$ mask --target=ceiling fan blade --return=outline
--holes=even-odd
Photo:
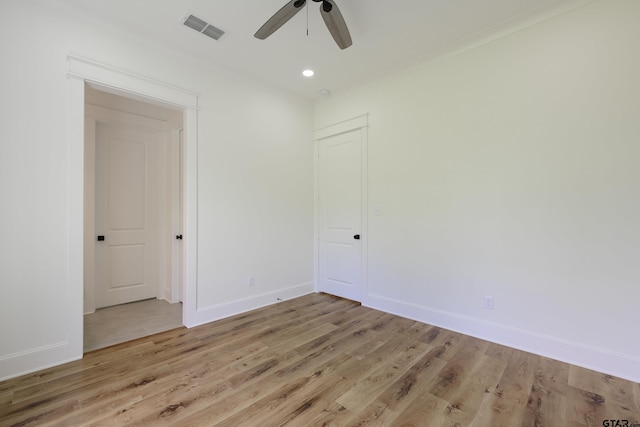
[[[268,20],[265,23],[255,34],[254,37],[264,40],[276,31],[300,11],[307,2],[303,0],[291,0],[285,5]]]
[[[340,49],[345,49],[352,45],[352,40],[345,21],[339,9],[333,0],[323,0],[323,4],[320,8],[321,14],[328,29]],[[331,8],[325,7],[325,3],[331,4]],[[325,9],[329,9],[328,13]]]

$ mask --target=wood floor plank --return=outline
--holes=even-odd
[[[575,419],[568,416],[570,410],[568,399],[571,392],[568,382],[568,365],[559,363],[548,358],[538,357],[538,365],[535,371],[533,383],[531,387],[526,410],[523,417],[523,426],[547,425],[553,426],[576,421]],[[572,395],[574,399],[578,397],[576,395]]]
[[[140,352],[141,348],[134,346],[135,352],[128,358],[117,359],[119,363],[111,362],[96,365],[92,368],[74,372],[57,380],[51,380],[35,385],[20,389],[15,396],[14,406],[18,410],[23,406],[29,406],[38,405],[38,402],[48,400],[51,396],[64,395],[70,392],[78,391],[81,393],[89,387],[98,388],[106,381],[114,378],[125,377],[132,372],[136,372],[140,365],[138,361],[144,360],[146,366],[153,366],[159,363],[163,365],[168,358],[183,355],[202,347],[198,340],[188,339],[189,340],[179,339],[165,342],[153,351],[148,348]]]
[[[356,416],[341,405],[336,404],[326,410],[323,421],[335,426],[352,425],[391,425],[394,419],[398,417],[409,405],[412,401],[423,393],[430,384],[432,379],[443,369],[447,362],[442,357],[452,356],[457,350],[455,343],[460,341],[461,335],[435,328],[428,328],[420,334],[419,341],[430,344],[431,348],[426,354],[409,367],[405,373],[378,396],[367,393],[370,399],[376,397]]]
[[[459,386],[464,383],[481,358],[484,352],[488,346],[488,342],[471,337],[464,337],[458,345],[460,348],[450,360],[429,389],[428,392],[449,402],[456,393]]]
[[[626,420],[632,424],[636,424],[640,423],[640,409],[636,399],[634,402],[634,395],[633,384],[610,375],[600,373],[576,366],[569,367],[569,385],[580,390],[593,393],[602,396],[606,396],[605,401],[605,411],[609,419],[620,420]]]
[[[68,376],[88,371],[93,370],[98,366],[109,363],[108,359],[100,360],[96,360],[84,358],[84,359],[64,364],[64,365],[49,368],[2,382],[0,382],[0,394],[8,390],[12,390],[15,394],[18,390],[23,390],[32,387],[39,387],[44,383],[59,380]],[[150,349],[154,347],[153,343],[145,342],[140,344],[143,348]],[[128,342],[130,346],[135,345],[135,342]],[[114,359],[117,359],[117,355],[114,351]]]
[[[567,421],[588,427],[601,427],[604,419],[610,418],[606,412],[605,399],[603,395],[582,390],[569,386],[566,393],[567,399],[567,411],[564,417]]]
[[[429,346],[423,343],[417,342],[406,344],[401,341],[390,340],[386,345],[391,348],[387,350],[380,348],[386,355],[385,360],[375,360],[375,364],[370,374],[360,380],[344,394],[339,397],[336,402],[352,412],[357,413],[364,409],[370,403],[361,396],[368,395],[376,396],[380,394],[392,384],[408,370],[414,363],[418,359],[425,355],[429,351]],[[365,359],[362,361],[367,364],[368,360]]]
[[[499,382],[491,392],[489,397],[485,403],[483,410],[479,410],[473,422],[473,426],[500,427],[507,427],[518,425],[522,422],[527,405],[534,379],[534,370],[537,364],[533,355],[502,346],[492,345],[492,349],[498,351],[490,351],[486,353],[498,359],[506,361],[507,365]]]
[[[9,403],[13,401],[13,392],[10,391],[6,392],[0,393],[0,411],[4,413],[3,408],[7,408],[9,404]]]
[[[230,391],[231,386],[227,379],[231,372],[226,367],[244,354],[250,354],[265,348],[264,344],[249,339],[231,341],[212,349],[202,349],[177,360],[170,361],[168,365],[174,374],[158,380],[153,389],[146,394],[144,400],[114,405],[108,402],[109,407],[117,407],[122,409],[107,414],[110,419],[125,424],[132,419],[144,419],[149,416],[154,419],[160,416],[167,416],[180,409],[198,402],[213,400],[225,393]],[[226,376],[221,371],[228,371]]]
[[[426,392],[432,381],[444,368],[447,362],[437,357],[438,352],[433,350],[426,353],[421,359],[417,361],[399,378],[387,388],[354,417],[350,417],[346,414],[335,411],[332,417],[338,425],[390,425],[416,399],[420,399]]]
[[[394,351],[400,354],[399,358],[408,359],[420,354],[420,348],[425,344],[413,343],[411,332],[405,335],[396,333],[392,334],[385,333],[387,328],[406,331],[412,326],[413,322],[402,319],[397,319],[393,322],[384,319],[373,323],[370,329],[359,329],[352,334],[352,338],[364,339],[364,344],[358,347],[363,348],[369,348],[365,337],[369,332],[378,334],[385,337],[386,341],[379,348],[378,352],[359,357],[364,354],[360,351],[350,351],[346,353],[355,356],[331,367],[334,371],[329,377],[335,378],[333,383],[327,384],[328,381],[306,383],[300,390],[296,390],[296,394],[303,394],[311,397],[303,400],[302,404],[297,406],[284,405],[271,417],[276,420],[276,425],[284,425],[292,421],[296,425],[314,425],[313,420],[318,417],[326,417],[327,409],[340,397],[350,390],[362,383],[370,372],[380,363],[380,354],[387,354],[392,355]],[[233,419],[227,420],[224,425],[241,425],[242,419]],[[328,365],[324,363],[316,373],[327,374]],[[405,345],[408,340],[411,344],[409,346]],[[416,329],[413,334],[420,333]],[[396,359],[392,357],[392,363]]]
[[[447,418],[449,403],[445,400],[426,392],[424,392],[410,402],[410,404],[396,417],[391,426],[400,427],[437,426],[445,426],[450,425]]]
[[[435,345],[432,356],[440,359],[448,361],[454,356],[456,352],[462,348],[459,344],[464,337],[463,335],[450,331],[443,330],[438,328],[435,328],[426,333],[421,339],[424,339],[424,342]]]
[[[308,339],[296,348],[299,358],[289,359],[289,365],[277,367],[273,374],[263,378],[254,383],[235,379],[236,387],[222,392],[216,391],[215,398],[211,397],[207,400],[197,399],[193,396],[182,396],[174,395],[169,399],[157,401],[145,407],[153,406],[155,414],[160,414],[164,421],[182,424],[188,422],[182,419],[185,414],[185,402],[188,402],[190,412],[195,412],[205,409],[207,414],[196,415],[195,419],[199,419],[204,423],[211,423],[218,422],[246,408],[278,385],[297,380],[301,375],[311,375],[319,363],[340,355],[339,349],[343,352],[349,351],[350,346],[356,346],[359,342],[351,337],[353,333],[379,316],[380,312],[370,311],[361,311],[360,317],[354,316],[352,321],[335,332],[331,332],[315,339]],[[146,422],[158,422],[152,415],[142,419]],[[213,370],[211,374],[217,377],[225,374]],[[234,371],[225,367],[226,374]],[[168,412],[168,408],[176,408]]]
[[[327,365],[309,376],[303,377],[293,384],[289,384],[248,407],[246,411],[238,412],[233,416],[226,419],[217,425],[233,427],[241,425],[250,425],[252,420],[255,420],[258,414],[267,416],[274,425],[285,425],[289,423],[295,423],[292,425],[310,425],[308,419],[313,416],[314,410],[320,406],[323,399],[331,399],[331,393],[338,395],[345,388],[346,379],[334,373],[336,366],[353,358],[344,355],[332,361],[334,366]]]
[[[156,382],[158,378],[171,374],[169,368],[165,365],[155,367],[151,369],[133,372],[129,376],[117,379],[113,378],[104,378],[97,387],[93,386],[85,390],[75,388],[59,394],[44,394],[40,397],[36,397],[26,406],[20,406],[6,415],[5,419],[7,423],[11,425],[21,419],[25,410],[36,407],[38,411],[28,418],[24,425],[44,425],[48,423],[59,424],[66,422],[71,417],[76,417],[82,414],[82,408],[88,408],[92,410],[101,408],[105,403],[124,395],[129,396],[134,389],[138,394],[143,388],[153,389],[152,383]],[[70,422],[66,425],[75,425]]]
[[[158,352],[164,358],[164,353],[157,348],[155,340],[174,341],[170,344],[178,348],[185,342],[193,342],[194,337],[187,333],[187,328],[177,328],[177,329],[135,340],[87,353],[83,359],[32,373],[0,383],[0,394],[5,386],[12,389],[21,389],[46,382],[63,378],[70,375],[103,369],[113,365],[119,364],[121,360],[126,360],[136,357],[144,357],[151,351]]]
[[[465,380],[456,391],[449,400],[448,410],[446,416],[447,420],[450,420],[451,425],[470,425],[472,421],[482,410],[490,399],[491,394],[498,384],[507,364],[505,361],[483,354]]]
[[[634,405],[633,407],[635,412],[636,409],[637,411],[636,413],[640,415],[640,383],[634,383],[627,381],[621,380],[626,386],[631,387]]]
[[[331,358],[313,366],[308,367],[312,369],[295,369],[293,375],[279,376],[277,372],[265,377],[254,387],[243,387],[239,392],[241,399],[233,396],[184,420],[180,420],[180,425],[232,425],[246,418],[264,417],[268,414],[273,423],[275,418],[282,418],[295,411],[290,406],[303,406],[306,397],[313,393],[318,387],[325,389],[336,388],[336,383],[347,379],[334,373],[338,367],[351,362],[355,358],[344,352],[335,352]],[[288,401],[285,406],[281,407],[273,402],[283,403],[283,399]],[[241,406],[237,406],[240,399]],[[289,412],[282,414],[289,408]]]
[[[141,412],[141,421],[150,423],[157,422],[158,418],[173,422],[177,422],[186,410],[193,411],[208,407],[214,404],[224,409],[224,413],[243,408],[248,399],[237,400],[243,390],[249,390],[249,395],[255,394],[259,382],[271,374],[281,364],[290,363],[287,357],[279,357],[278,353],[269,353],[260,358],[249,361],[243,366],[236,369],[226,366],[209,367],[181,380],[186,385],[179,392],[171,393],[166,393],[141,407],[129,408],[127,412],[127,417],[136,412]],[[309,335],[307,339],[313,339],[313,335]],[[233,400],[228,398],[234,396]]]
[[[328,373],[327,368],[331,368],[329,378],[334,378],[333,383],[314,382],[305,385],[297,394],[311,395],[311,398],[304,399],[303,404],[293,408],[284,408],[280,410],[280,414],[275,416],[279,425],[283,423],[295,422],[295,425],[313,425],[314,420],[319,417],[326,418],[327,414],[327,408],[331,407],[337,400],[350,390],[362,383],[380,363],[382,354],[390,355],[397,351],[402,359],[412,358],[421,353],[421,343],[406,345],[407,340],[411,341],[411,334],[405,335],[394,333],[389,334],[389,330],[406,330],[414,322],[395,318],[391,322],[385,317],[373,323],[369,329],[358,329],[352,335],[351,339],[361,340],[361,344],[353,350],[344,352],[352,357],[337,364],[323,364],[318,371],[324,375]],[[377,347],[375,352],[364,354],[363,349],[370,349],[368,333],[380,336],[378,340],[384,339],[383,344]]]
[[[605,419],[627,419],[636,424],[640,413],[640,384],[634,383],[360,306],[354,302],[322,294],[313,294],[190,329],[180,328],[85,354],[85,359],[0,382],[0,427],[89,425],[194,426],[455,426],[553,426],[574,427],[601,426]]]

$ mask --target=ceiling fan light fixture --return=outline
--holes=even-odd
[[[302,71],[302,75],[305,77],[309,78],[314,76],[315,74],[316,73],[312,70],[310,69],[306,69]]]

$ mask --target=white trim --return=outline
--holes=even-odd
[[[485,320],[427,307],[374,294],[369,294],[365,306],[414,320],[510,347],[568,363],[636,382],[640,382],[640,358],[629,355],[591,346],[581,343]]]
[[[83,358],[83,321],[84,303],[83,299],[84,283],[84,158],[85,119],[84,110],[85,85],[83,79],[71,78],[68,82],[68,131],[69,135],[68,160],[68,210],[67,214],[69,235],[68,246],[68,287],[69,309],[66,314],[67,326],[67,343],[62,352],[45,350],[31,358],[26,358],[21,362],[29,364],[28,370],[42,368],[36,364],[30,364],[41,359],[47,364]]]
[[[95,298],[95,245],[94,241],[95,231],[95,155],[96,119],[85,115],[84,174],[84,183],[85,187],[84,196],[84,261],[83,265],[84,269],[84,282],[83,287],[84,295],[83,299],[84,309],[84,314],[94,313],[96,309]]]
[[[314,293],[314,284],[309,282],[292,287],[269,292],[245,298],[222,304],[199,308],[192,319],[192,326],[196,326],[250,311],[278,303],[287,300]]]
[[[182,301],[181,292],[181,286],[184,266],[180,255],[182,252],[182,240],[178,240],[173,237],[183,233],[182,221],[181,220],[182,213],[180,210],[182,206],[182,200],[181,195],[182,191],[180,187],[182,167],[181,162],[183,158],[182,145],[179,133],[183,132],[183,126],[179,127],[173,127],[170,131],[171,135],[170,152],[170,171],[171,177],[170,181],[171,185],[170,191],[171,203],[171,221],[170,225],[172,237],[171,266],[171,274],[169,286],[167,292],[169,302],[176,303]]]
[[[0,363],[2,366],[2,371],[0,374],[0,382],[5,380],[34,372],[64,363],[71,362],[79,359],[79,357],[70,354],[69,349],[72,344],[68,341],[56,343],[27,350],[7,355],[0,357]]]
[[[314,141],[322,139],[361,128],[365,128],[368,127],[368,114],[364,114],[344,121],[321,128],[315,130],[313,137]]]
[[[151,99],[159,101],[164,104],[170,104],[177,107],[198,110],[198,94],[194,92],[151,79],[128,71],[122,70],[85,58],[71,54],[67,57],[69,64],[68,76],[83,79],[88,82],[96,83],[105,88],[115,89],[116,93],[126,92],[131,95],[139,95],[146,99]]]
[[[368,225],[368,137],[368,125],[361,126],[361,171],[361,198],[362,202],[361,211],[361,255],[362,259],[361,266],[361,276],[362,286],[361,303],[366,303],[368,296],[368,244],[369,240]]]
[[[319,292],[319,234],[319,202],[320,194],[319,187],[320,183],[319,156],[320,149],[319,145],[321,140],[355,130],[361,130],[361,247],[361,289],[359,302],[363,303],[367,300],[368,294],[368,183],[368,113],[353,118],[315,130],[313,135],[314,151],[314,274],[313,278],[315,291]]]
[[[139,115],[91,104],[85,104],[85,115],[97,119],[97,121],[113,125],[118,125],[122,126],[123,124],[137,128],[144,128],[159,132],[166,132],[170,129],[167,121],[153,118],[146,117]]]
[[[183,150],[183,204],[183,281],[183,324],[188,327],[196,326],[195,322],[197,307],[197,229],[198,218],[197,171],[198,167],[197,156],[197,111],[193,109],[185,109],[183,121],[184,127]]]
[[[68,345],[68,341],[64,341],[57,343],[53,344],[36,348],[14,353],[12,354],[4,355],[0,357],[0,361],[4,362],[4,361],[21,357],[26,355],[33,354],[37,354],[38,352],[51,350],[64,347]]]
[[[319,229],[319,223],[320,219],[319,214],[319,202],[320,194],[319,187],[320,183],[319,156],[319,144],[317,140],[314,140],[314,208],[314,219],[313,217],[314,225],[314,258],[313,265],[314,263],[313,278],[314,288],[315,292],[320,292],[319,287],[319,258],[320,254]]]

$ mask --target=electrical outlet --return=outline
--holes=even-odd
[[[484,308],[492,310],[494,307],[494,301],[492,296],[484,296]]]
[[[253,287],[255,284],[255,277],[253,276],[248,276],[248,278],[247,282],[249,287]]]

